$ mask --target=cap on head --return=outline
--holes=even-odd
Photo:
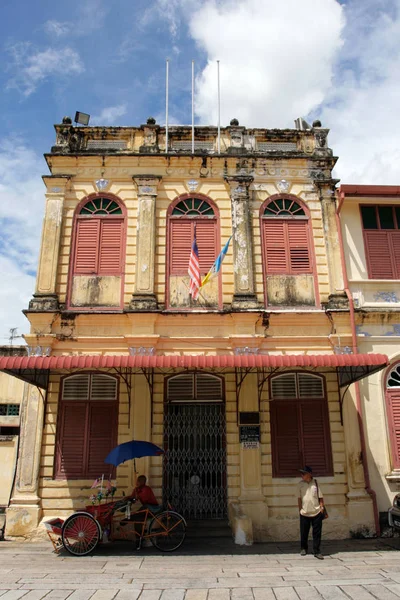
[[[311,467],[309,466],[305,466],[304,468],[299,470],[302,474],[306,474],[307,473],[312,475],[312,471],[313,472]]]

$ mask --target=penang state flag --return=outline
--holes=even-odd
[[[214,263],[202,282],[200,287],[202,287],[218,274],[221,268],[221,265],[226,255],[232,236],[230,236],[224,247],[221,251]]]
[[[194,231],[194,239],[192,245],[189,263],[188,272],[190,278],[189,295],[191,295],[193,300],[196,300],[198,297],[201,284],[200,270],[199,259],[199,255],[196,238],[196,228]]]

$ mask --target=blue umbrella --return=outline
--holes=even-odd
[[[138,440],[133,440],[121,444],[112,449],[104,461],[106,464],[110,464],[117,466],[127,460],[149,456],[156,456],[164,454],[163,450],[151,442]]]

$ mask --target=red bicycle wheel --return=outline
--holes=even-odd
[[[63,525],[62,532],[62,541],[65,548],[69,553],[75,556],[83,556],[88,554],[94,550],[100,539],[100,528],[98,523],[90,514],[82,512],[78,512],[67,518]]]

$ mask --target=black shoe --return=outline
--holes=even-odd
[[[317,553],[313,555],[316,556],[314,557],[320,560],[324,560],[324,556],[322,555],[323,554]]]
[[[307,550],[303,549],[302,549],[300,553],[301,556],[303,556],[307,555]]]

